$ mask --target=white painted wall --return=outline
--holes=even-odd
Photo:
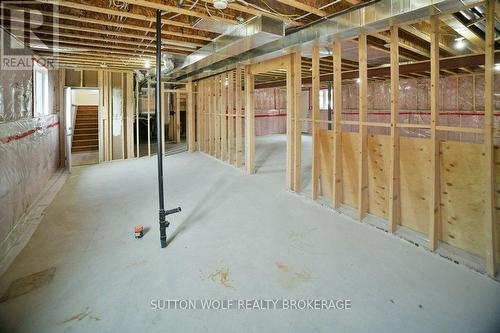
[[[75,105],[98,105],[99,103],[99,91],[96,89],[73,89],[72,92],[72,104]]]

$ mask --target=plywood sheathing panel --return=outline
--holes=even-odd
[[[368,212],[374,215],[387,219],[388,217],[389,202],[390,156],[391,143],[390,136],[382,135],[368,135],[368,142]]]
[[[484,145],[464,143],[449,141],[442,141],[441,146],[441,200],[441,240],[445,242],[480,256],[484,257],[485,242],[484,235],[485,193],[485,162]]]
[[[430,149],[431,142],[427,139],[404,137],[400,137],[400,167],[401,187],[400,191],[401,199],[401,224],[409,228],[427,235],[429,227],[430,201],[431,191],[429,170],[431,166],[430,161]]]
[[[342,176],[343,180],[343,203],[353,207],[357,207],[358,199],[358,179],[359,167],[358,169],[360,155],[359,152],[359,133],[342,132],[342,168],[343,172]]]

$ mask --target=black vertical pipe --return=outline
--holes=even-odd
[[[156,77],[155,106],[157,134],[157,151],[158,173],[159,206],[159,215],[160,235],[161,247],[163,248],[167,246],[166,239],[166,228],[168,225],[165,214],[164,205],[163,173],[163,166],[162,143],[163,143],[161,123],[161,49],[161,10],[157,10],[156,15]]]
[[[331,102],[332,98],[332,82],[330,81],[328,81],[328,117],[328,121],[330,121],[328,124],[328,130],[331,130],[332,128],[332,123],[331,125],[332,117],[332,106]]]

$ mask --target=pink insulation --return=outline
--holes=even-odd
[[[282,134],[286,133],[286,89],[280,88],[267,88],[265,89],[259,89],[255,90],[254,97],[255,123],[255,131],[257,136],[260,136],[272,134]]]

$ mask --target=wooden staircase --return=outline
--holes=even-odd
[[[72,152],[89,152],[98,151],[98,105],[80,105],[82,106],[77,106],[75,126],[73,134],[72,148]]]

